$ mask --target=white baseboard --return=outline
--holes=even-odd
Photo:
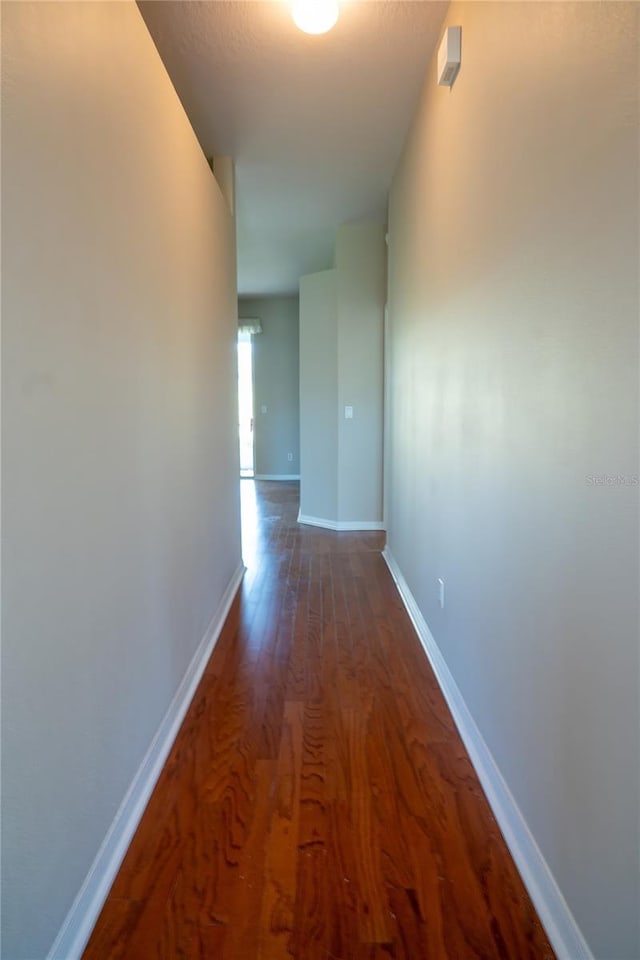
[[[335,521],[304,515],[299,512],[298,519],[298,523],[320,527],[335,531],[379,531],[384,530],[384,525],[382,521]]]
[[[194,655],[138,770],[135,775],[72,906],[45,960],[79,960],[89,938],[151,795],[223,626],[245,570],[241,563],[232,577],[205,634]]]
[[[389,550],[385,548],[383,555],[425,651],[488,800],[528,892],[559,960],[595,960],[553,875],[473,718],[434,638],[395,560]]]
[[[254,477],[255,480],[280,481],[295,481],[300,480],[300,474],[277,475],[273,475],[255,474]]]

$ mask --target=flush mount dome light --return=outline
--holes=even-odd
[[[295,23],[303,32],[316,35],[328,32],[338,20],[339,12],[338,0],[294,0],[292,7],[292,16]]]

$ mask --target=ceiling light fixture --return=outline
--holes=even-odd
[[[292,17],[299,29],[306,33],[316,35],[326,33],[336,24],[339,14],[338,0],[293,0],[292,7]]]

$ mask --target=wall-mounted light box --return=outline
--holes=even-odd
[[[438,85],[452,86],[458,73],[461,62],[461,26],[453,26],[446,29],[438,52],[437,69]]]

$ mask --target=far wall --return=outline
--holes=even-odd
[[[300,363],[301,465],[300,515],[317,519],[337,521],[338,493],[337,396],[338,392],[337,351],[337,271],[333,269],[305,276],[300,279]]]
[[[253,336],[254,388],[254,468],[256,477],[270,477],[299,476],[299,308],[297,296],[288,297],[243,299],[239,301],[238,312],[240,318],[256,317],[261,320],[263,332]],[[294,458],[289,461],[288,453]]]
[[[302,277],[300,282],[301,448],[301,521],[335,529],[381,529],[383,521],[382,482],[383,374],[383,325],[386,277],[385,228],[381,222],[341,224],[336,235],[335,269]]]

